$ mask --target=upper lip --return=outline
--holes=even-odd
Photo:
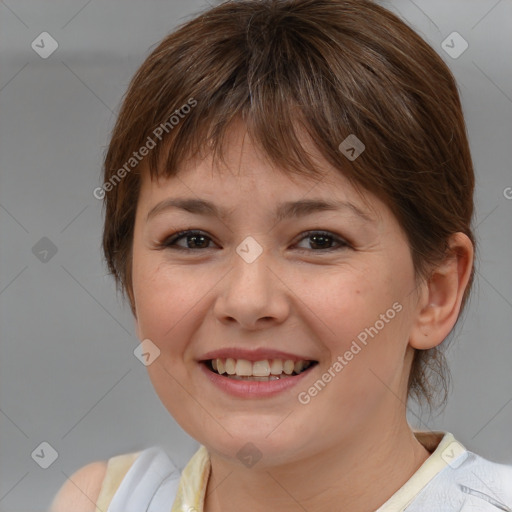
[[[303,356],[273,349],[259,348],[251,350],[238,348],[223,348],[218,350],[210,351],[199,358],[199,361],[205,361],[215,359],[225,359],[229,358],[238,359],[244,359],[252,362],[271,359],[291,360],[296,361],[302,360],[307,361],[314,361],[315,359],[307,356]]]

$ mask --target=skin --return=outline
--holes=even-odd
[[[317,164],[324,173],[322,180],[286,175],[262,156],[240,125],[229,133],[225,165],[208,158],[185,163],[175,177],[153,181],[143,172],[133,239],[133,289],[130,295],[136,310],[136,327],[139,340],[150,339],[162,353],[148,368],[149,376],[163,404],[186,432],[206,446],[211,455],[211,470],[205,502],[205,512],[245,510],[317,511],[346,510],[365,512],[377,509],[412,476],[429,455],[413,434],[406,420],[407,381],[414,349],[435,347],[447,336],[456,321],[474,257],[470,240],[459,232],[449,241],[455,255],[436,268],[429,281],[417,283],[407,238],[390,210],[374,195],[364,192],[364,197],[316,152]],[[198,361],[208,351],[227,347],[272,348],[302,355],[319,363],[296,387],[274,397],[246,399],[229,396],[211,384],[201,370]],[[374,324],[396,302],[403,307],[306,406],[298,401],[298,393],[306,391],[348,350],[357,335]],[[371,218],[363,220],[350,209],[315,212],[304,217],[273,221],[272,214],[280,202],[315,198],[350,202]],[[179,197],[203,198],[229,210],[223,219],[172,209],[164,210],[147,221],[148,212],[161,201]],[[177,242],[180,247],[193,247],[187,252],[161,246],[173,233],[189,229],[201,230],[207,241],[183,238]],[[264,251],[253,263],[246,263],[235,250],[247,236],[252,236]],[[249,469],[235,455],[249,441],[263,454],[260,461]],[[305,231],[328,231],[335,237],[317,245]],[[337,249],[336,236],[348,243]]]

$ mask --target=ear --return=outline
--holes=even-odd
[[[449,334],[456,322],[459,314],[464,293],[470,278],[473,265],[474,251],[473,244],[465,234],[459,232],[452,235],[447,243],[449,247],[444,261],[434,268],[428,280],[422,286],[418,294],[417,315],[411,330],[409,343],[413,348],[424,350],[432,348],[440,344]]]

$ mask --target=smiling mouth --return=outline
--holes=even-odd
[[[253,362],[245,359],[223,358],[217,358],[204,361],[203,362],[209,370],[221,376],[235,380],[254,381],[268,382],[296,376],[308,370],[317,364],[317,361],[298,360],[298,361],[278,359],[271,359],[256,361]]]

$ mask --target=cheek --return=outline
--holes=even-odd
[[[134,254],[133,288],[137,314],[138,334],[140,339],[149,338],[163,351],[168,354],[174,354],[183,353],[187,344],[187,337],[184,332],[184,328],[188,332],[195,327],[191,324],[195,318],[199,319],[202,311],[202,304],[206,304],[208,292],[213,289],[218,279],[217,274],[213,273],[194,265],[186,266],[173,266],[163,261],[161,253],[156,254],[144,253],[138,257]]]
[[[165,332],[171,335],[180,319],[184,317],[195,295],[194,288],[186,285],[190,284],[184,276],[183,272],[177,273],[162,271],[161,266],[153,267],[150,261],[146,261],[134,271],[134,295],[137,313],[140,335],[160,344],[164,339]]]
[[[335,379],[343,390],[351,390],[346,400],[352,403],[360,399],[362,395],[367,395],[374,386],[382,387],[382,381],[393,387],[402,374],[404,357],[408,339],[408,332],[412,318],[409,296],[413,280],[413,272],[404,265],[400,274],[390,260],[387,263],[381,259],[379,264],[371,264],[345,272],[333,273],[313,295],[307,296],[307,286],[297,293],[308,298],[308,304],[313,314],[309,316],[316,326],[317,334],[323,333],[322,342],[328,348],[331,365],[336,361],[344,367],[336,366],[334,373],[344,377]]]
[[[316,280],[314,278],[302,280],[301,287],[294,290],[310,309],[312,313],[311,317],[320,328],[322,326],[326,334],[325,343],[338,351],[348,349],[352,340],[362,333],[360,338],[364,338],[364,333],[378,321],[377,329],[382,332],[384,324],[388,328],[393,322],[382,322],[389,319],[394,320],[398,307],[393,308],[393,303],[401,301],[406,288],[396,279],[392,279],[390,270],[384,265],[361,265],[358,269],[352,268],[338,269]],[[384,314],[384,320],[379,316]]]

